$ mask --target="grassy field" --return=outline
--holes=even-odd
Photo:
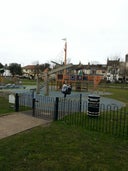
[[[14,105],[9,104],[9,102],[8,98],[6,98],[2,96],[2,98],[0,95],[0,115],[5,113],[9,113],[14,112]]]
[[[7,114],[12,114],[10,113],[15,112],[15,105],[14,104],[10,104],[9,102],[9,98],[7,96],[5,97],[4,98],[2,94],[2,97],[0,93],[0,115]],[[28,110],[32,109],[30,107],[26,107],[22,106],[24,107],[20,107],[20,111]]]
[[[23,79],[22,80],[22,84],[25,85],[36,85],[36,80]]]
[[[69,125],[62,121],[55,121],[50,126],[46,127],[41,126],[27,131],[4,139],[0,140],[0,171],[34,171],[36,170],[41,171],[116,171],[128,171],[128,139],[119,138],[105,134],[87,130]],[[109,95],[113,98],[120,100],[128,104],[128,90],[124,89],[115,89],[111,88],[107,90],[113,94]],[[2,103],[5,104],[6,100]]]
[[[95,132],[90,132],[83,129],[77,128],[63,124],[65,123],[60,121],[58,122],[53,122],[50,126],[46,127],[39,127],[2,140],[0,140],[0,170],[3,171],[29,171],[27,170],[34,171],[36,170],[41,171],[70,171],[68,170],[75,171],[94,171],[92,170],[99,171],[128,171],[128,140],[119,139],[104,134],[100,134]]]
[[[120,88],[105,88],[104,91],[112,93],[109,95],[109,97],[114,99],[119,100],[125,103],[128,108],[128,89]]]

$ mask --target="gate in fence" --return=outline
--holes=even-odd
[[[43,96],[39,97],[39,96],[35,99],[34,97],[33,102],[33,116],[40,117],[44,119],[57,120],[62,119],[62,118],[70,113],[80,112],[81,108],[80,110],[80,103],[78,101],[74,101],[68,100],[70,99],[55,97],[57,98],[49,97],[41,97]]]
[[[88,103],[84,102],[81,101],[81,97],[79,100],[74,100],[72,101],[71,99],[55,97],[50,97],[46,96],[36,95],[36,97],[34,97],[30,94],[24,93],[26,94],[16,94],[15,105],[15,109],[16,111],[27,110],[31,111],[31,113],[33,116],[45,119],[52,120],[57,120],[62,119],[62,118],[70,113],[81,112],[81,110],[82,110],[86,110],[87,108],[87,104]],[[84,108],[82,109],[82,102],[83,104],[85,103],[85,109]]]

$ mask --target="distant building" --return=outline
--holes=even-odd
[[[28,66],[24,66],[22,69],[23,75],[24,77],[32,79],[34,77],[35,73],[35,67],[37,66],[33,65],[26,65]]]
[[[119,74],[120,59],[111,60],[107,59],[107,76],[106,74],[107,81],[114,82],[118,80]]]
[[[11,75],[10,70],[5,69],[3,75],[4,77],[8,77],[13,75],[12,74]]]

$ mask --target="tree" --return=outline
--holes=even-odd
[[[8,68],[13,76],[16,75],[22,75],[22,71],[21,64],[13,63],[11,63]]]
[[[4,72],[4,67],[0,62],[0,74],[3,74]]]
[[[43,64],[39,65],[39,69],[40,71],[44,71],[46,68],[50,69],[50,64],[48,63]]]
[[[38,75],[42,73],[44,70],[48,68],[49,71],[50,69],[50,64],[46,63],[44,64],[36,64],[34,68],[34,75],[37,75],[38,73]]]

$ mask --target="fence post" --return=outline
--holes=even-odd
[[[79,111],[81,114],[82,102],[82,94],[80,94],[80,105],[79,108],[80,106],[79,110],[81,111]]]
[[[15,111],[18,112],[19,110],[19,97],[18,93],[16,93],[15,98]]]
[[[59,97],[56,97],[55,103],[54,114],[54,120],[58,120],[58,109]]]
[[[35,116],[35,102],[36,102],[35,98],[33,98],[32,103],[32,112],[33,110],[32,116]]]

